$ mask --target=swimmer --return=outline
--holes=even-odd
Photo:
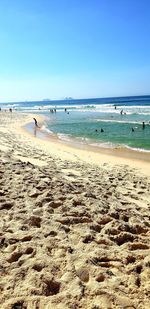
[[[134,132],[134,128],[132,128],[132,132]]]
[[[145,129],[145,122],[142,122],[142,128]]]
[[[104,131],[101,127],[101,132],[105,132]]]

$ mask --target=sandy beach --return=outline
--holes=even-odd
[[[149,154],[143,155],[137,154],[129,152],[125,155],[121,152],[99,151],[91,149],[80,149],[57,140],[53,137],[40,139],[40,132],[29,133],[24,129],[25,124],[33,121],[33,115],[29,114],[10,113],[0,112],[0,209],[1,213],[0,230],[0,268],[1,272],[0,283],[0,308],[5,309],[109,309],[150,309],[150,169]],[[39,123],[44,120],[36,116]]]

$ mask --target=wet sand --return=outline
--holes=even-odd
[[[54,137],[49,141],[33,136],[20,127],[33,120],[34,116],[14,113],[0,113],[0,182],[1,240],[0,267],[1,271],[0,288],[1,292],[0,301],[1,309],[39,309],[66,309],[85,308],[89,309],[122,308],[150,309],[150,214],[150,185],[149,162],[145,160],[135,160],[118,156],[75,148],[58,141]],[[38,121],[43,120],[37,117]]]

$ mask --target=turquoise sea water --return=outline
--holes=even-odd
[[[141,151],[150,151],[150,96],[142,96],[138,97],[111,98],[97,99],[73,100],[51,101],[46,100],[39,102],[21,102],[12,104],[11,107],[20,111],[25,111],[37,113],[45,115],[47,120],[46,125],[41,128],[47,132],[53,132],[57,134],[59,138],[68,141],[74,139],[79,143],[85,144],[84,143],[102,147],[128,147],[140,150]],[[51,113],[50,110],[56,108],[56,113]],[[144,129],[142,125],[143,121],[146,124]],[[10,104],[6,106],[10,108]],[[100,132],[102,128],[104,132]],[[66,107],[67,112],[64,111]],[[120,112],[123,110],[122,115]]]

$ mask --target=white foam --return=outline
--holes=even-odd
[[[70,136],[66,134],[58,133],[57,135],[59,139],[63,140],[64,141],[71,141],[71,140]]]
[[[132,150],[138,151],[139,152],[143,152],[150,153],[150,150],[145,150],[147,149],[133,147],[123,144],[116,144],[109,142],[102,142],[98,143],[92,143],[89,145],[103,148],[109,148],[113,149],[120,148],[126,148]]]
[[[126,148],[140,152],[143,152],[150,153],[150,150],[148,150],[141,148],[132,147],[125,145],[123,146]]]
[[[99,147],[104,148],[113,148],[111,149],[117,148],[121,148],[122,146],[118,144],[116,144],[109,142],[100,142],[98,143],[90,143],[91,146]]]
[[[50,130],[44,125],[42,125],[41,128],[41,130],[47,133],[52,134],[54,133]]]
[[[44,105],[45,104],[38,105],[30,106],[31,105],[22,106],[15,104],[8,105],[10,106],[14,106],[17,110],[24,111],[28,111],[33,112],[38,111],[38,113],[45,112],[49,112],[51,108],[52,109],[56,108],[57,112],[63,112],[65,108],[69,111],[71,112],[75,111],[85,113],[95,113],[95,112],[99,113],[103,113],[120,114],[121,109],[122,110],[128,115],[134,115],[132,114],[138,115],[142,115],[146,116],[150,115],[150,106],[146,105],[141,106],[137,105],[133,106],[123,105],[121,102],[121,105],[117,105],[119,104],[114,102],[111,104],[104,104],[106,103],[100,104],[85,104],[81,103],[76,104],[68,103],[61,105],[57,105],[57,101],[56,104],[52,104]],[[116,108],[115,110],[115,106],[116,104]]]
[[[127,121],[123,120],[109,119],[97,119],[94,121],[101,122],[105,122],[109,123],[107,122],[119,123],[134,124],[141,124],[141,122],[137,121]],[[146,125],[146,122],[145,123]]]

